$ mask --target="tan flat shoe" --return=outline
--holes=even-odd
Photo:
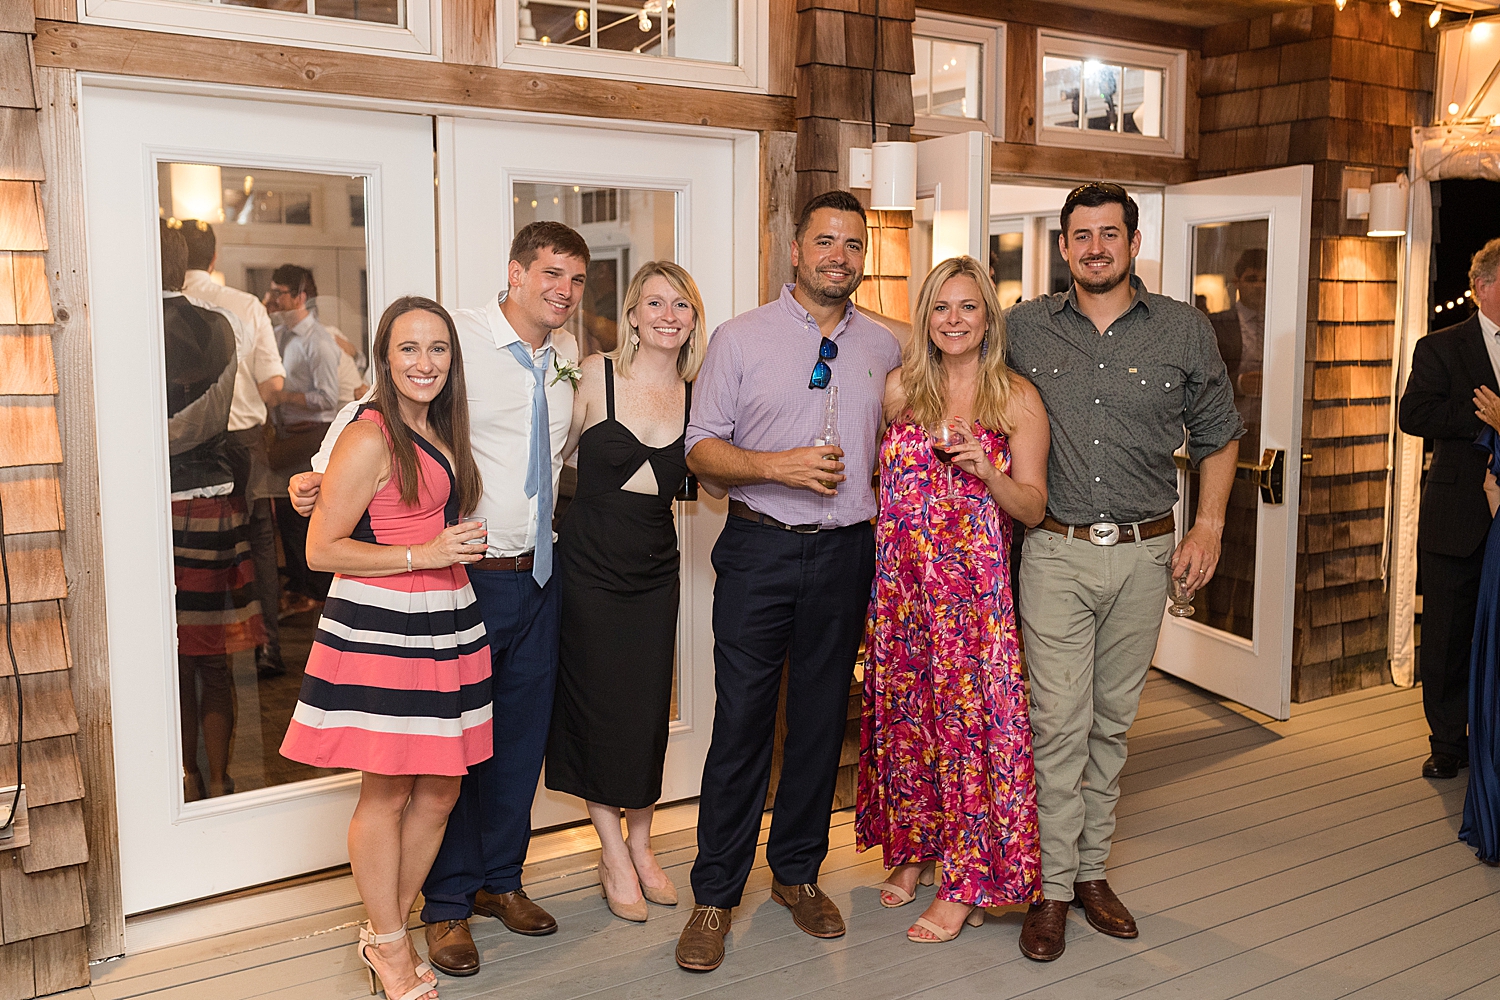
[[[908,941],[925,944],[949,942],[957,938],[961,932],[963,925],[978,927],[985,923],[985,911],[975,906],[969,913],[957,931],[951,932],[924,917],[919,917],[907,933]],[[912,933],[919,926],[934,936],[931,938],[917,936]]]
[[[881,906],[888,908],[896,908],[912,902],[915,898],[915,892],[908,892],[890,881],[888,876],[888,880],[875,886],[882,893]],[[918,885],[932,885],[935,881],[935,860],[928,860],[918,872]],[[887,902],[883,894],[888,894],[899,901],[894,903]]]

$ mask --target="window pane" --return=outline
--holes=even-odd
[[[1103,64],[1092,60],[1084,63],[1083,95],[1085,102],[1084,119],[1089,130],[1108,131],[1119,131],[1119,103],[1122,87],[1122,67]]]
[[[982,113],[980,98],[980,66],[983,50],[982,45],[933,39],[932,43],[930,87],[931,114],[964,118],[979,118]]]
[[[914,114],[928,114],[930,107],[930,74],[932,59],[932,40],[921,36],[913,36],[915,70],[912,79]]]
[[[1077,60],[1045,56],[1043,62],[1043,125],[1055,127],[1078,128],[1080,112],[1080,84],[1082,73],[1082,63]]]
[[[307,0],[220,0],[223,4],[233,6],[249,7],[266,10],[301,13],[308,13]]]
[[[307,469],[333,411],[364,392],[369,340],[363,177],[212,164],[161,163],[158,172],[158,213],[189,242],[187,296],[164,299],[163,355],[168,423],[173,449],[169,464],[176,592],[177,679],[182,759],[169,765],[180,772],[186,801],[238,793],[339,773],[289,760],[278,752],[297,700],[328,585],[328,577],[310,572],[298,554],[305,550],[305,518],[273,519],[272,501],[284,496],[288,475]],[[243,292],[266,302],[275,340],[262,348],[282,354],[289,392],[314,390],[308,352],[291,344],[326,344],[339,362],[337,397],[309,407],[262,407],[256,385],[265,378],[265,355],[239,346],[254,317]],[[292,264],[275,284],[284,289],[295,275],[303,294],[266,296],[280,267]]]
[[[1021,300],[1024,239],[1021,232],[992,234],[990,238],[990,275],[996,286],[998,298],[1002,306],[1007,308]]]
[[[560,45],[583,49],[597,49],[734,64],[737,59],[738,0],[639,0],[520,0],[518,15],[518,38],[523,44]]]
[[[315,13],[319,15],[376,23],[391,24],[401,24],[401,0],[315,0]]]
[[[1160,70],[1126,67],[1124,73],[1123,120],[1125,132],[1155,137],[1161,137],[1163,74]]]

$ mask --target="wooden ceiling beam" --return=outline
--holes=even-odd
[[[40,19],[34,48],[37,66],[172,80],[213,83],[441,105],[449,105],[757,130],[793,130],[795,123],[791,98],[491,68],[155,32]]]
[[[1197,50],[1201,44],[1202,31],[1195,27],[1098,10],[1015,0],[921,0],[920,9],[1099,36],[1110,39]]]

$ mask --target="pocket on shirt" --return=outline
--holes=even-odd
[[[1037,363],[1023,368],[1021,373],[1040,386],[1053,380],[1059,380],[1066,376],[1068,371],[1066,364],[1060,363]]]

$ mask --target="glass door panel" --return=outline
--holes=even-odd
[[[162,240],[181,239],[191,273],[185,289],[191,308],[168,311],[162,342],[167,426],[184,423],[196,398],[212,400],[202,375],[193,381],[195,352],[211,345],[213,329],[221,320],[232,330],[239,358],[232,397],[223,407],[221,426],[194,426],[202,440],[188,453],[195,468],[220,468],[231,477],[224,484],[178,483],[179,474],[194,476],[175,442],[170,476],[176,618],[179,748],[185,803],[341,773],[288,760],[277,752],[297,701],[321,606],[297,574],[295,523],[281,518],[279,539],[272,501],[283,494],[288,475],[311,466],[271,467],[292,422],[279,405],[265,409],[257,383],[272,381],[261,351],[281,351],[303,319],[312,318],[308,337],[327,337],[346,374],[328,408],[336,408],[360,395],[366,376],[360,365],[368,355],[366,177],[215,163],[157,163],[157,212],[166,222]],[[254,310],[215,289],[233,290],[263,300],[272,327],[270,344],[257,343]],[[309,295],[299,304],[278,299],[271,286],[285,287],[291,274],[304,275]],[[300,386],[311,374],[289,361],[286,377]]]
[[[1239,445],[1239,462],[1252,467],[1261,461],[1262,386],[1265,332],[1266,271],[1269,236],[1268,218],[1199,224],[1192,229],[1192,301],[1211,321],[1246,432]],[[1242,470],[1232,485],[1220,560],[1214,579],[1194,597],[1195,620],[1250,640],[1254,634],[1257,524],[1260,496],[1256,478]],[[1198,475],[1194,468],[1185,471],[1185,506],[1191,528],[1196,511]]]

